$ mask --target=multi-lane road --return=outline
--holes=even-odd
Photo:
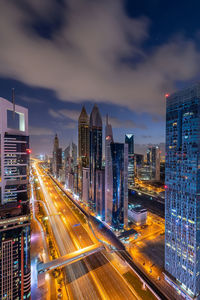
[[[117,269],[112,265],[107,257],[106,252],[102,251],[92,255],[89,257],[65,267],[64,270],[66,281],[66,289],[70,299],[141,299],[141,297],[135,292],[133,288],[129,286]],[[34,163],[34,167],[39,181],[41,191],[44,196],[46,205],[48,212],[48,218],[60,256],[71,253],[79,249],[92,245],[95,241],[95,237],[88,231],[87,224],[84,224],[84,221],[77,217],[76,208],[70,205],[66,195],[58,188],[50,177],[46,175],[37,163]]]

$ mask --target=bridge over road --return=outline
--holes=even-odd
[[[51,271],[57,268],[60,268],[73,263],[91,255],[105,249],[103,245],[101,243],[97,243],[87,247],[80,249],[69,254],[67,254],[59,258],[46,263],[39,263],[37,267],[38,274],[41,274],[46,272]]]

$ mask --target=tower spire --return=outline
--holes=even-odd
[[[13,111],[13,120],[15,117],[15,90],[16,89],[12,88],[12,97]]]

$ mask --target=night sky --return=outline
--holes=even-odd
[[[52,152],[54,133],[58,134],[61,146],[65,147],[71,141],[77,142],[77,120],[83,103],[90,114],[94,102],[98,104],[104,120],[107,112],[114,129],[114,141],[124,141],[124,133],[135,133],[136,152],[142,152],[148,143],[164,143],[165,137],[165,94],[187,86],[199,80],[200,34],[200,1],[130,0],[124,1],[112,0],[0,0],[0,96],[11,100],[11,89],[15,87],[16,103],[29,108],[29,119],[31,139],[31,145],[34,154]]]

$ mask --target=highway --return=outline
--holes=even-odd
[[[132,288],[131,290],[123,278],[112,265],[107,258],[105,253],[102,251],[92,255],[89,257],[65,267],[64,269],[66,276],[66,288],[70,299],[141,299]],[[75,207],[70,207],[69,200],[54,183],[44,172],[37,163],[34,163],[34,167],[36,171],[42,193],[43,193],[48,211],[48,217],[54,236],[57,247],[61,256],[71,253],[79,249],[87,247],[95,243],[94,237],[90,235],[84,223],[84,220],[80,221],[80,218],[77,218],[77,212]]]

